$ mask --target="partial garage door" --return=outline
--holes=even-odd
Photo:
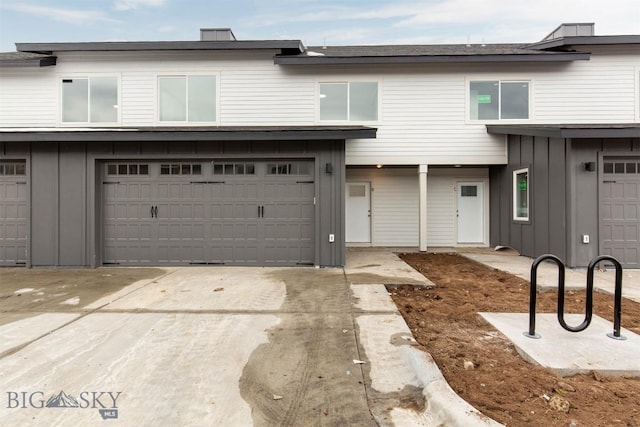
[[[640,158],[625,158],[621,159],[604,159],[604,170],[602,187],[600,237],[601,253],[616,257],[626,268],[640,268]]]
[[[26,164],[25,160],[12,161],[2,160],[0,164],[0,266],[26,265],[27,229],[27,195]]]
[[[106,176],[103,184],[104,204],[104,263],[127,265],[183,265],[190,264],[259,265],[312,265],[314,261],[314,215],[315,187],[313,177],[313,161],[225,161],[211,162],[115,163],[106,165]]]

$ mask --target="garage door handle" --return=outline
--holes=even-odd
[[[154,206],[151,206],[150,210],[151,216],[151,218],[154,218]]]
[[[158,208],[156,205],[154,208],[154,212],[156,219],[158,216]]]
[[[258,218],[263,218],[264,216],[264,206],[258,206]]]

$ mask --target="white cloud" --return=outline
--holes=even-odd
[[[157,7],[161,6],[165,4],[166,0],[116,0],[114,4],[116,10],[123,11],[141,8],[142,7]]]
[[[105,22],[115,23],[120,22],[107,16],[104,12],[87,10],[81,10],[60,8],[32,5],[24,3],[16,4],[3,4],[1,8],[34,15],[44,16],[59,21],[77,24],[88,24],[96,22]]]

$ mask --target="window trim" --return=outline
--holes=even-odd
[[[59,126],[64,127],[76,127],[80,126],[85,127],[102,127],[117,126],[121,124],[122,106],[121,73],[60,73],[57,75],[58,83],[57,121]],[[63,80],[72,79],[85,79],[89,80],[93,78],[103,78],[110,77],[116,79],[117,102],[116,107],[116,121],[110,122],[94,122],[90,121],[91,112],[90,111],[90,93],[87,107],[88,121],[84,122],[79,122],[63,121],[63,115],[64,111],[63,104]]]
[[[465,95],[465,124],[481,124],[528,123],[534,121],[534,81],[532,78],[512,77],[498,78],[494,76],[474,76],[466,78]],[[499,118],[497,119],[475,119],[471,118],[471,82],[481,82],[493,81],[497,81],[499,85],[499,94],[498,115],[501,113],[502,93],[501,88],[501,83],[528,83],[528,118],[508,119]]]
[[[156,102],[154,121],[159,126],[174,126],[178,125],[199,126],[208,126],[215,125],[220,123],[220,72],[168,72],[166,73],[157,73],[155,76],[155,104]],[[188,78],[193,76],[208,76],[215,77],[216,98],[215,101],[216,114],[215,121],[188,121]],[[187,120],[183,121],[171,121],[161,120],[160,87],[160,79],[167,77],[183,77],[187,78],[187,84],[186,88],[187,102],[186,110],[187,116]]]
[[[316,83],[316,123],[321,124],[340,124],[351,123],[374,124],[379,124],[382,120],[382,83],[380,79],[355,78],[357,79],[324,80],[318,80]],[[351,83],[377,83],[377,119],[373,120],[351,120],[349,116],[346,120],[325,120],[321,119],[321,101],[320,103],[321,87],[322,84],[347,84],[347,113],[350,117],[350,87]]]
[[[520,223],[525,223],[530,222],[531,214],[531,178],[530,167],[527,166],[519,169],[513,170],[512,175],[512,221]],[[518,216],[518,202],[518,193],[517,176],[523,173],[527,173],[527,187],[526,191],[527,203],[527,216],[525,217]]]

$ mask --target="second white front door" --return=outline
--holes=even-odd
[[[457,237],[458,243],[484,243],[484,182],[459,182],[457,186]]]
[[[371,243],[371,227],[370,182],[346,182],[346,243]]]

